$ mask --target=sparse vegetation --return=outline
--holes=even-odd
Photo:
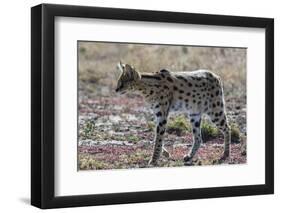
[[[137,136],[133,135],[128,135],[127,138],[128,142],[135,143],[140,140],[139,139]]]
[[[218,137],[220,133],[220,132],[217,127],[212,124],[209,122],[205,120],[203,120],[201,124],[201,130],[202,138],[203,142],[206,142],[210,140]]]
[[[240,141],[241,136],[240,135],[240,131],[237,125],[233,123],[231,125],[231,142],[234,143],[239,143]]]
[[[81,154],[79,157],[79,169],[84,170],[95,169],[100,170],[98,169],[103,169],[107,167],[107,164],[102,161],[99,161],[92,158],[91,155],[85,155]]]
[[[79,126],[78,169],[84,170],[139,168],[146,167],[153,149],[154,127],[153,117],[140,96],[132,94],[125,96],[117,96],[115,92],[116,81],[119,74],[116,70],[116,65],[119,60],[132,64],[141,72],[156,72],[163,68],[173,71],[204,69],[211,70],[220,76],[224,84],[226,108],[231,125],[232,144],[231,149],[231,163],[245,163],[247,158],[246,121],[246,50],[239,48],[225,48],[151,45],[86,42],[79,42],[78,48],[79,82]],[[164,142],[173,159],[168,159],[164,157],[160,158],[159,166],[183,166],[183,157],[189,150],[192,145],[191,123],[183,116],[171,115],[168,121]],[[217,159],[221,156],[223,149],[223,138],[220,132],[210,121],[203,119],[201,126],[204,145],[199,149],[193,164],[198,165],[213,165],[218,163]]]
[[[187,119],[183,116],[178,116],[169,120],[167,124],[167,133],[173,134],[177,134],[175,135],[180,136],[184,134],[184,133],[191,132],[191,126],[187,121]]]
[[[86,121],[82,128],[80,130],[80,135],[81,139],[90,139],[93,133],[94,128],[95,124],[91,121],[89,120],[87,121]]]

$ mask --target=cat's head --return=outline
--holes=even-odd
[[[134,67],[128,64],[124,64],[121,62],[119,62],[117,66],[117,67],[120,72],[120,74],[117,83],[116,92],[123,94],[130,90],[132,90],[135,84],[141,77],[140,73],[137,71],[136,71]]]

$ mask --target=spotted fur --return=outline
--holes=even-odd
[[[206,70],[201,70],[189,72],[171,72],[165,69],[159,71],[161,72],[149,74],[141,74],[134,68],[127,64],[122,64],[121,62],[117,65],[121,71],[121,74],[118,80],[116,92],[124,93],[128,91],[133,91],[141,93],[146,101],[151,107],[155,115],[156,119],[154,146],[154,150],[149,164],[156,165],[161,153],[168,157],[170,156],[166,149],[163,146],[163,142],[168,116],[172,112],[182,112],[186,117],[190,119],[193,131],[193,145],[189,153],[184,158],[185,164],[190,164],[194,156],[199,148],[202,141],[201,130],[201,119],[203,114],[208,115],[213,123],[217,126],[224,136],[224,153],[221,159],[226,159],[230,154],[230,129],[226,115],[223,89],[221,79],[215,74]]]

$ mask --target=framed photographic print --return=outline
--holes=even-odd
[[[52,208],[97,205],[146,202],[266,194],[273,194],[274,188],[274,20],[269,18],[246,17],[139,10],[43,4],[31,8],[31,59],[32,132],[31,149],[31,204],[41,208]]]

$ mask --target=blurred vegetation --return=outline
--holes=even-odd
[[[90,139],[92,136],[95,125],[93,121],[89,120],[86,122],[85,123],[82,128],[79,129],[79,137],[82,139]]]
[[[234,143],[239,143],[241,138],[241,135],[238,125],[234,123],[231,123],[230,128],[231,126],[231,142]]]
[[[219,136],[220,132],[217,127],[209,122],[208,122],[205,120],[203,120],[201,124],[201,133],[203,142],[206,142]]]
[[[182,116],[179,116],[169,119],[167,125],[167,133],[171,134],[175,134],[179,136],[187,132],[191,132],[192,130],[192,128],[190,124],[185,117],[186,116],[180,115]]]
[[[87,42],[79,41],[79,84],[80,88],[91,92],[99,92],[101,86],[109,86],[108,94],[113,92],[116,84],[116,80],[119,73],[116,68],[117,63],[121,60],[134,66],[139,72],[156,72],[164,68],[173,71],[190,71],[200,69],[207,69],[212,71],[220,76],[224,83],[225,91],[226,95],[234,95],[242,96],[246,94],[246,49],[242,48],[229,48],[207,47],[183,46],[159,45],[148,45],[136,44],[114,43],[92,42]]]

